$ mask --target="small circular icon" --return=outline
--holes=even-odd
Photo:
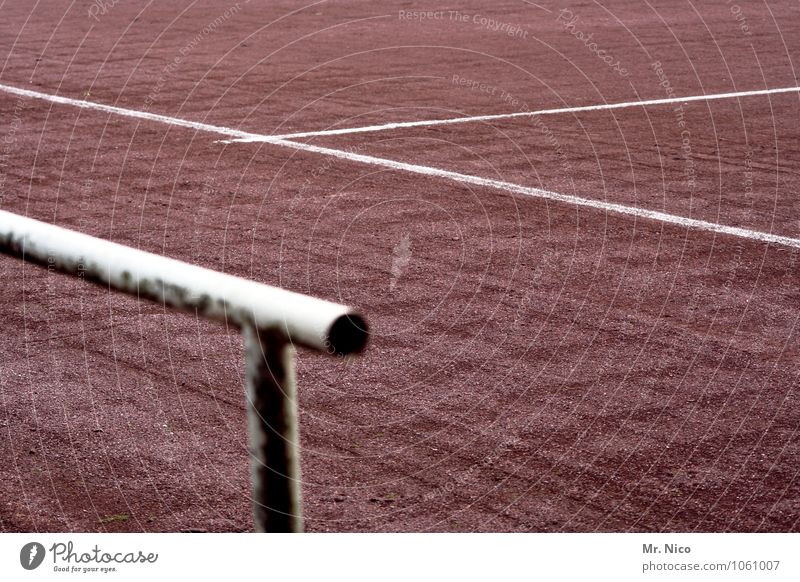
[[[40,566],[45,557],[45,549],[43,545],[37,542],[31,542],[24,545],[20,553],[20,562],[23,568],[27,570],[33,570]]]

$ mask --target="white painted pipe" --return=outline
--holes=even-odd
[[[273,330],[261,331],[245,325],[243,332],[246,351],[246,385],[254,524],[256,532],[285,533],[303,532],[299,422],[295,376],[294,351],[281,333]]]
[[[90,280],[130,294],[156,301],[215,320],[232,322],[240,327],[251,325],[260,330],[281,330],[292,343],[329,353],[345,354],[361,351],[366,344],[368,333],[364,319],[348,307],[215,271],[115,243],[0,210],[0,252],[16,256]]]

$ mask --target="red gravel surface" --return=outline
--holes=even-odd
[[[799,249],[623,216],[269,144],[222,144],[221,136],[0,93],[0,208],[162,254],[359,307],[374,333],[364,356],[346,362],[298,351],[303,484],[307,531],[797,531],[800,527]],[[662,98],[796,86],[800,12],[796,2],[731,3],[574,3],[567,14],[554,2],[459,2],[424,21],[407,13],[434,8],[405,2],[208,2],[7,2],[0,5],[0,84],[267,134]],[[0,531],[248,531],[251,527],[241,334],[9,258],[0,258],[0,355]],[[683,104],[622,109],[444,126],[297,139],[307,143],[798,238],[798,93]],[[597,56],[600,49],[620,63],[624,75]]]

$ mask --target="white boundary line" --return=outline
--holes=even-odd
[[[136,110],[117,107],[89,101],[74,99],[6,85],[0,83],[0,91],[24,97],[35,99],[97,111],[101,111],[122,116],[160,123],[233,137],[245,139],[265,137],[263,135],[197,122]]]
[[[742,238],[800,248],[800,239],[786,237],[768,233],[724,225],[636,207],[567,195],[508,182],[468,175],[427,166],[422,166],[296,142],[283,140],[270,143],[356,162],[429,176],[443,178],[462,183],[491,188],[538,198],[625,215],[677,225],[687,228],[737,236]]]
[[[800,248],[800,239],[709,222],[636,207],[567,195],[507,182],[464,174],[427,166],[418,165],[301,143],[271,137],[268,143],[303,151],[325,155],[354,162],[422,175],[447,179],[456,182],[491,188],[532,197],[543,199],[681,226],[685,228],[729,235],[762,242]],[[57,96],[0,84],[0,91],[65,105],[116,114],[122,116],[150,121],[233,137],[249,136],[268,137],[243,131],[139,111]]]
[[[295,133],[254,138],[241,138],[230,141],[243,142],[272,142],[276,140],[282,140],[321,136],[331,136],[357,133],[374,132],[416,127],[422,127],[498,120],[525,117],[607,110],[660,105],[698,101],[705,101],[747,97],[783,93],[800,92],[800,86],[783,88],[703,95],[617,103],[542,110],[444,119],[389,123],[380,125],[376,125]]]

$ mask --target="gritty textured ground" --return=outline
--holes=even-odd
[[[356,306],[369,318],[374,335],[364,357],[343,361],[298,351],[305,527],[310,531],[793,531],[800,530],[799,250],[704,232],[263,144],[221,144],[218,136],[0,93],[0,208],[194,263]],[[570,3],[570,20],[557,3],[459,1],[452,7],[468,18],[414,19],[399,12],[431,9],[411,2],[208,2],[120,2],[99,13],[92,2],[0,2],[0,84],[269,134],[414,120],[665,98],[675,96],[797,86],[800,9],[797,2],[744,3],[736,14],[729,3]],[[0,439],[0,531],[248,531],[251,522],[241,336],[238,332],[8,258],[0,258]],[[793,237],[799,237],[798,93],[542,117],[303,139],[309,143]],[[521,28],[515,37],[479,23],[483,17]],[[603,63],[594,50],[613,55],[626,74]],[[594,49],[576,36],[593,34]]]

